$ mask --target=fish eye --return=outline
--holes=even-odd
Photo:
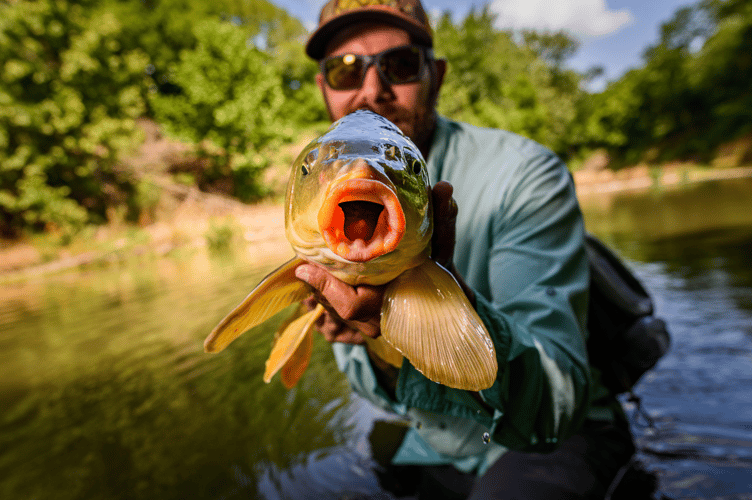
[[[302,174],[305,176],[311,172],[311,165],[317,161],[318,155],[318,147],[309,152],[306,156],[301,167]]]
[[[416,159],[416,160],[413,161],[412,168],[414,174],[419,176],[422,170],[422,166],[420,161]]]

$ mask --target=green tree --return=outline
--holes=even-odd
[[[472,11],[460,24],[454,24],[448,12],[441,17],[436,27],[437,55],[448,59],[448,68],[439,105],[439,111],[447,116],[479,125],[507,129],[539,141],[566,157],[570,154],[570,126],[577,113],[578,102],[582,95],[579,85],[582,78],[573,72],[562,69],[562,62],[576,50],[576,43],[562,34],[541,34],[527,33],[518,44],[511,33],[494,29],[494,15],[485,7],[480,11]]]
[[[714,144],[735,136],[749,132],[752,128],[752,56],[752,2],[741,0],[709,0],[700,4],[708,17],[714,20],[713,29],[708,35],[701,49],[695,53],[688,63],[688,73],[689,83],[698,94],[705,96],[709,108],[706,118],[708,140]]]
[[[626,164],[643,160],[658,161],[680,158],[709,159],[720,144],[750,130],[752,121],[752,90],[749,84],[752,73],[752,3],[747,0],[705,0],[697,4],[677,10],[671,19],[661,26],[659,42],[645,50],[643,67],[629,72],[618,81],[613,83],[600,96],[594,96],[590,114],[581,120],[583,143],[608,147]]]
[[[54,226],[70,231],[91,220],[104,220],[108,204],[123,203],[131,189],[130,181],[119,176],[114,166],[117,153],[131,143],[134,131],[134,119],[145,109],[142,97],[143,70],[147,60],[143,52],[124,48],[121,42],[122,25],[112,14],[96,10],[94,0],[20,0],[0,6],[0,164],[0,234],[13,237],[23,230]]]
[[[124,24],[124,43],[144,51],[149,57],[147,71],[152,81],[153,87],[161,93],[179,93],[180,89],[169,70],[177,61],[182,50],[194,49],[197,44],[194,27],[207,19],[221,20],[232,24],[240,29],[262,49],[273,52],[293,42],[299,44],[306,31],[300,21],[288,15],[286,11],[266,0],[216,0],[209,2],[202,0],[98,0]]]
[[[534,52],[536,56],[547,62],[556,70],[561,70],[564,61],[571,57],[576,53],[580,46],[579,42],[562,32],[557,32],[551,33],[547,32],[525,31],[522,34],[525,46]]]
[[[282,75],[282,90],[285,96],[284,108],[280,111],[282,121],[291,124],[296,129],[309,129],[312,124],[328,122],[328,115],[319,90],[315,82],[315,76],[319,70],[318,64],[305,54],[304,46],[299,40],[292,40],[287,42],[278,44],[270,53],[274,65],[278,67]]]
[[[289,82],[285,85],[285,74],[281,65],[274,62],[273,58],[250,43],[246,33],[231,23],[208,19],[195,27],[196,49],[182,51],[179,62],[171,69],[175,81],[183,90],[177,95],[152,94],[151,101],[156,117],[174,134],[197,145],[197,153],[208,161],[198,173],[200,185],[206,189],[216,188],[226,180],[231,180],[231,185],[224,190],[244,201],[254,200],[265,194],[264,186],[259,183],[259,176],[269,164],[269,151],[292,137],[294,123],[284,116],[293,106],[285,89],[290,89]]]

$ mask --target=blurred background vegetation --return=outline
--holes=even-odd
[[[46,230],[72,235],[86,225],[106,223],[116,217],[137,221],[151,185],[121,161],[144,140],[137,121],[147,119],[190,146],[191,159],[176,174],[181,182],[250,202],[269,194],[264,172],[280,155],[281,148],[324,126],[328,117],[313,80],[318,67],[304,56],[303,47],[307,32],[300,22],[266,0],[8,0],[0,4],[0,237],[11,238]],[[456,23],[447,13],[436,21],[436,53],[450,64],[438,110],[444,115],[480,125],[505,128],[530,137],[552,148],[576,170],[595,152],[607,153],[612,170],[642,162],[690,161],[709,165],[722,146],[752,132],[752,0],[704,0],[678,11],[663,25],[658,42],[644,52],[644,66],[629,72],[597,94],[586,91],[588,80],[600,74],[597,67],[582,75],[565,68],[566,59],[577,52],[577,42],[563,33],[514,33],[496,30],[489,11],[475,11]],[[751,163],[749,150],[736,163]]]

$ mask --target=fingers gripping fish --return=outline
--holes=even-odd
[[[326,133],[310,143],[293,163],[285,200],[285,230],[296,256],[266,277],[206,338],[206,352],[219,352],[245,331],[265,321],[286,307],[303,300],[311,293],[311,287],[294,276],[295,268],[306,261],[322,266],[339,279],[349,284],[387,285],[382,306],[380,324],[382,335],[368,345],[381,357],[399,368],[403,357],[428,378],[449,387],[475,391],[490,387],[495,380],[498,368],[493,344],[485,327],[451,274],[430,259],[433,222],[430,185],[423,157],[416,146],[393,124],[379,115],[366,111],[357,111],[335,122]],[[292,320],[287,322],[276,336],[263,379],[268,382],[281,368],[283,383],[289,388],[295,384],[309,363],[314,325],[325,310],[320,305],[307,313],[301,306]]]

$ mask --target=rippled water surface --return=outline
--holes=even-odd
[[[583,203],[588,227],[620,251],[653,294],[659,314],[667,320],[673,337],[672,348],[655,369],[643,378],[637,388],[647,410],[655,422],[655,428],[634,425],[642,461],[659,474],[661,493],[672,498],[752,498],[752,181],[710,183],[676,192],[629,195]]]
[[[376,481],[367,435],[374,420],[383,416],[362,400],[351,396],[326,344],[317,338],[313,361],[297,388],[287,392],[277,380],[265,385],[261,378],[275,324],[244,335],[218,356],[202,353],[203,338],[264,274],[282,262],[259,263],[240,254],[231,259],[186,252],[156,261],[145,259],[0,286],[0,498],[80,499],[159,498],[385,498]],[[659,493],[671,498],[752,498],[752,182],[744,180],[686,188],[680,191],[600,197],[582,201],[589,229],[615,248],[644,281],[656,300],[658,313],[668,321],[673,340],[671,351],[637,386],[654,428],[644,426],[644,418],[634,419],[641,461],[659,476]],[[624,401],[631,414],[635,405]]]

